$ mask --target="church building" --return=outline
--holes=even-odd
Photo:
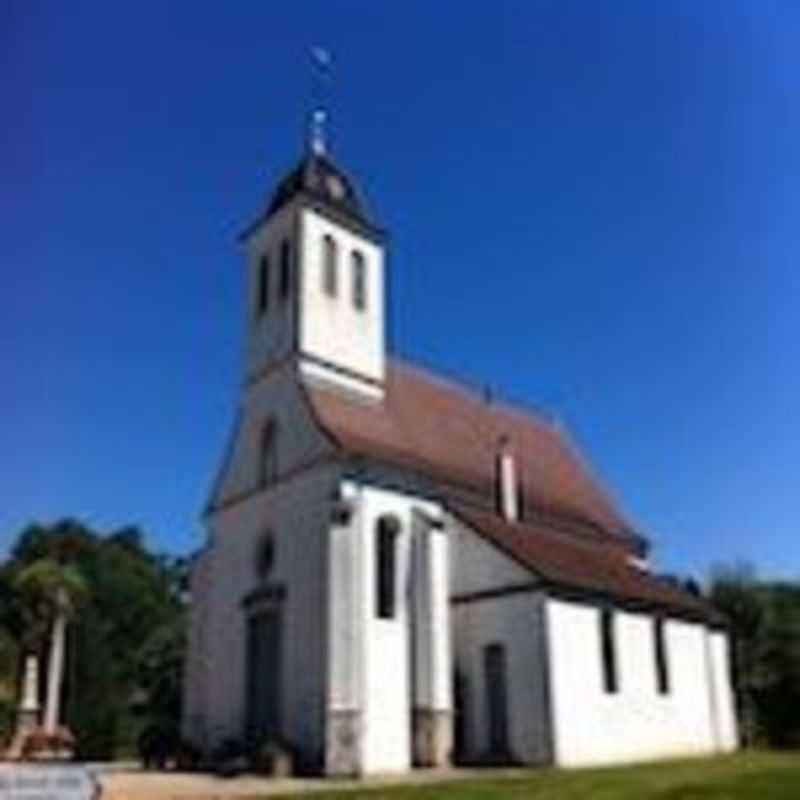
[[[276,185],[263,211],[242,234],[245,298],[243,373],[236,417],[206,509],[207,539],[194,561],[183,731],[185,737],[207,752],[230,740],[284,743],[302,769],[332,775],[364,775],[460,763],[590,765],[729,751],[737,746],[727,631],[703,599],[650,571],[648,541],[628,522],[558,426],[546,418],[512,406],[392,356],[385,341],[387,240],[351,177],[331,158],[318,126],[301,161]]]

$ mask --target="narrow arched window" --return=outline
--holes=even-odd
[[[277,455],[277,426],[274,420],[268,420],[262,427],[260,444],[259,459],[259,485],[265,486],[274,481],[277,475],[278,468]]]
[[[375,561],[376,583],[376,616],[381,619],[393,619],[396,614],[396,604],[397,540],[400,527],[398,520],[393,516],[383,516],[378,520],[376,528],[376,545]]]
[[[255,572],[256,579],[260,582],[266,581],[269,576],[275,561],[275,545],[273,531],[267,530],[262,535],[257,543],[254,562]]]
[[[331,235],[327,234],[323,237],[322,244],[323,276],[323,289],[324,293],[331,297],[336,297],[338,286],[338,248],[335,240]]]
[[[362,252],[358,250],[354,250],[351,257],[352,265],[352,296],[353,306],[360,311],[365,309],[367,304],[366,271],[366,263],[365,258]]]
[[[663,619],[658,617],[653,620],[653,630],[654,656],[656,672],[656,686],[658,693],[664,695],[669,694],[670,690],[669,660]]]
[[[282,300],[286,300],[290,294],[291,284],[291,249],[289,239],[284,239],[281,244],[280,253],[280,296]]]
[[[609,609],[602,609],[600,616],[600,635],[603,681],[605,693],[613,694],[618,692],[619,688],[617,665],[616,643],[614,632],[614,621],[613,612]]]
[[[263,255],[259,262],[257,297],[257,309],[259,314],[265,313],[269,306],[270,282],[270,263],[268,255]]]

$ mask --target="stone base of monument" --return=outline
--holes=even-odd
[[[49,732],[42,727],[38,725],[27,731],[18,734],[20,741],[16,742],[18,754],[14,760],[57,762],[71,761],[74,755],[75,739],[70,730],[63,726],[57,727],[55,731]]]
[[[3,755],[6,760],[16,761],[22,759],[26,741],[30,738],[38,726],[38,711],[34,709],[27,710],[23,709],[18,712],[15,732],[10,744]]]

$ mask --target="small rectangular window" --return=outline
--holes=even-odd
[[[381,619],[394,619],[396,611],[396,550],[397,526],[392,518],[381,518],[378,522],[377,528],[376,579],[377,577],[376,596],[377,607],[376,609],[377,617]]]
[[[654,653],[655,657],[656,679],[657,692],[662,695],[670,694],[670,685],[667,644],[664,627],[664,620],[656,617],[653,621]]]
[[[367,302],[366,291],[366,265],[364,256],[360,251],[356,250],[352,253],[353,304],[356,310],[362,311],[366,309]]]
[[[274,420],[268,420],[262,428],[261,435],[259,469],[259,485],[265,486],[271,483],[275,480],[278,471],[276,439],[276,426]]]
[[[264,255],[260,260],[259,264],[258,281],[258,312],[262,314],[267,311],[269,304],[270,274],[270,264],[268,256]]]
[[[323,292],[330,297],[335,297],[337,293],[338,274],[338,251],[337,244],[331,235],[325,235],[323,238]]]
[[[289,241],[285,239],[281,244],[280,271],[280,295],[282,300],[286,300],[290,294],[291,284],[291,251]]]
[[[619,689],[617,669],[616,646],[614,634],[614,620],[613,613],[605,608],[600,614],[600,633],[603,676],[603,684],[605,692],[610,694],[617,693]]]

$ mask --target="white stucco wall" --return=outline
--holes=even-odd
[[[486,647],[493,644],[501,644],[505,651],[507,671],[507,708],[510,754],[516,762],[530,764],[542,763],[549,758],[549,734],[547,728],[547,692],[540,607],[541,597],[532,591],[504,595],[454,605],[456,663],[462,677],[464,689],[464,709],[465,755],[470,759],[480,759],[489,754],[489,733],[487,689],[484,660]]]
[[[303,209],[300,214],[302,272],[299,335],[300,350],[327,362],[377,381],[383,381],[385,376],[384,304],[384,252],[382,247],[310,209]],[[326,234],[333,237],[338,247],[338,292],[334,298],[323,292],[323,238]],[[366,308],[358,311],[353,304],[351,252],[360,250],[366,259]],[[335,382],[341,377],[332,371],[328,377]]]
[[[661,695],[657,692],[652,618],[646,614],[615,611],[614,619],[619,687],[618,693],[608,694],[604,691],[599,626],[600,609],[590,605],[550,598],[547,603],[547,617],[555,758],[558,765],[571,766],[630,761],[712,752],[719,749],[711,709],[707,654],[708,630],[702,625],[671,619],[665,621],[670,687],[669,694]],[[724,688],[720,693],[720,705],[725,707]]]
[[[710,677],[712,693],[711,700],[711,712],[716,720],[717,749],[727,753],[736,749],[738,745],[738,729],[735,711],[733,688],[731,678],[730,649],[729,651],[730,640],[728,635],[721,631],[712,631],[708,638],[708,648]]]
[[[415,510],[436,518],[441,512],[436,505],[399,492],[347,481],[341,491],[352,502],[353,514],[348,524],[331,530],[331,568],[329,592],[331,603],[329,620],[331,655],[327,701],[331,710],[357,709],[360,713],[361,729],[358,759],[361,774],[404,771],[411,767],[411,728],[412,692],[415,684],[429,707],[449,711],[451,704],[449,633],[446,582],[422,593],[419,599],[431,613],[424,627],[415,630],[414,610],[419,582],[423,579],[418,559],[430,559],[423,572],[432,579],[445,575],[447,551],[443,533],[422,533]],[[396,593],[395,616],[390,619],[377,618],[376,529],[382,515],[396,515],[401,527],[396,542]],[[412,667],[420,670],[427,666],[437,674],[412,674]],[[412,662],[412,636],[419,648]]]
[[[244,318],[245,374],[250,377],[289,353],[294,343],[296,293],[298,284],[297,265],[297,205],[293,203],[287,206],[252,232],[245,242],[245,255],[246,261]],[[281,242],[286,238],[291,244],[291,289],[287,298],[283,299],[279,295]],[[260,262],[263,255],[268,255],[270,263],[270,279],[269,306],[265,313],[259,313],[257,306],[260,280]]]
[[[325,669],[325,605],[326,539],[330,518],[331,498],[339,476],[335,467],[330,466],[303,473],[217,513],[210,520],[211,549],[210,606],[207,641],[207,713],[210,742],[217,743],[228,737],[240,738],[245,732],[246,652],[246,612],[241,605],[243,597],[260,585],[255,565],[258,546],[265,531],[272,531],[275,544],[275,560],[268,581],[286,587],[286,597],[281,603],[283,614],[282,711],[280,728],[285,738],[313,763],[321,763],[324,744]]]
[[[226,459],[221,466],[212,498],[216,505],[227,503],[257,489],[262,431],[264,424],[271,418],[277,423],[277,435],[276,439],[278,472],[282,475],[312,463],[321,455],[332,451],[332,446],[315,425],[306,400],[302,395],[293,363],[285,362],[280,368],[266,377],[246,387],[243,393],[238,422]]]
[[[512,755],[517,761],[530,764],[541,763],[549,758],[549,739],[543,620],[540,594],[531,590],[536,577],[458,520],[450,520],[451,541],[451,587],[455,658],[456,666],[462,678],[465,701],[464,710],[465,758],[482,759],[489,749],[485,665],[485,647],[500,643],[505,648],[507,669],[509,740]]]
[[[266,581],[286,587],[286,597],[283,601],[282,732],[289,742],[299,747],[304,757],[313,762],[321,760],[324,743],[327,542],[332,501],[338,481],[338,466],[318,458],[332,449],[315,425],[290,363],[244,389],[236,435],[218,476],[213,498],[215,510],[208,517],[208,541],[202,563],[203,602],[192,609],[189,661],[193,674],[205,676],[204,690],[192,689],[192,699],[185,713],[184,727],[189,729],[202,709],[205,721],[204,743],[211,747],[228,737],[239,738],[245,734],[246,650],[246,613],[241,600],[263,582],[256,573],[256,555],[262,538],[269,529],[275,538],[275,562]],[[278,472],[275,483],[262,488],[257,484],[262,424],[270,417],[277,421]],[[196,687],[201,678],[191,679]]]
[[[413,566],[410,587],[415,602],[415,618],[412,631],[414,638],[413,652],[415,672],[412,702],[414,707],[437,711],[450,711],[452,707],[452,655],[449,578],[449,532],[443,527],[432,526],[417,514],[412,520],[413,542]]]
[[[451,595],[456,598],[478,592],[492,591],[501,588],[529,586],[534,579],[530,571],[518,564],[503,553],[499,549],[463,524],[459,519],[451,517],[448,523],[451,538],[450,559],[450,581]]]

